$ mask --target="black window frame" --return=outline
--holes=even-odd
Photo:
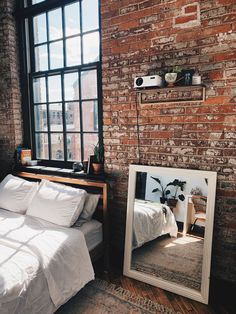
[[[82,0],[46,0],[37,4],[31,5],[32,0],[28,0],[28,6],[24,8],[24,0],[18,2],[15,14],[17,22],[18,35],[19,39],[20,79],[22,95],[22,105],[23,123],[24,139],[23,146],[32,149],[33,158],[36,159],[36,152],[35,135],[38,131],[35,131],[34,118],[33,87],[33,78],[42,76],[46,73],[46,76],[54,74],[61,73],[63,78],[63,73],[76,71],[79,73],[89,70],[96,69],[97,73],[97,99],[96,97],[98,108],[98,131],[94,132],[80,130],[82,158],[77,161],[83,161],[84,146],[83,143],[83,134],[89,133],[90,134],[94,133],[98,134],[99,147],[103,147],[103,136],[102,132],[103,128],[102,97],[102,57],[101,34],[101,1],[98,0],[99,20],[98,29],[86,32],[83,32],[83,35],[98,31],[99,33],[99,60],[93,63],[83,64],[83,56],[81,56],[82,61],[80,65],[65,67],[39,72],[31,72],[34,67],[34,57],[33,48],[34,44],[33,37],[33,17],[51,10],[64,7],[69,4],[79,2],[81,7]],[[66,118],[65,111],[65,105],[66,101],[63,98],[63,128],[64,144],[64,160],[58,160],[44,159],[39,163],[46,166],[71,168],[74,161],[67,161],[67,144],[65,122]],[[82,13],[80,9],[80,25],[82,25]],[[65,51],[63,51],[63,63],[65,66]],[[81,113],[82,102],[81,96],[79,101]],[[63,34],[65,34],[65,25],[62,25],[63,29]],[[83,115],[81,115],[80,119],[82,124]],[[49,115],[47,115],[48,122],[49,124]],[[46,41],[48,46],[50,41]],[[81,49],[81,54],[83,54],[83,49]],[[63,36],[63,41],[65,41],[65,37]],[[51,136],[48,136],[49,142]],[[78,133],[73,131],[72,133]],[[82,48],[83,43],[81,43]],[[49,135],[49,130],[47,132]]]

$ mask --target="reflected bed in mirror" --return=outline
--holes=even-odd
[[[126,230],[126,235],[124,269],[124,274],[128,276],[194,299],[204,303],[208,303],[208,298],[211,252],[212,233],[216,180],[216,173],[214,172],[156,167],[131,165],[129,176],[128,207]]]

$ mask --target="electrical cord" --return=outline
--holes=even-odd
[[[139,119],[138,102],[139,92],[136,92],[136,99],[135,103],[136,113],[136,120],[137,136],[137,154],[138,164],[140,164],[140,136]]]

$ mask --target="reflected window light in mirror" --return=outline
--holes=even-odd
[[[44,0],[32,0],[32,3],[33,5],[36,4],[46,1]]]

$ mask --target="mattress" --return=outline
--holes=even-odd
[[[102,223],[98,222],[100,221],[94,220],[92,219],[91,221],[83,223],[81,226],[73,226],[73,228],[78,229],[84,234],[85,240],[89,251],[93,250],[95,247],[103,241],[103,234]]]

